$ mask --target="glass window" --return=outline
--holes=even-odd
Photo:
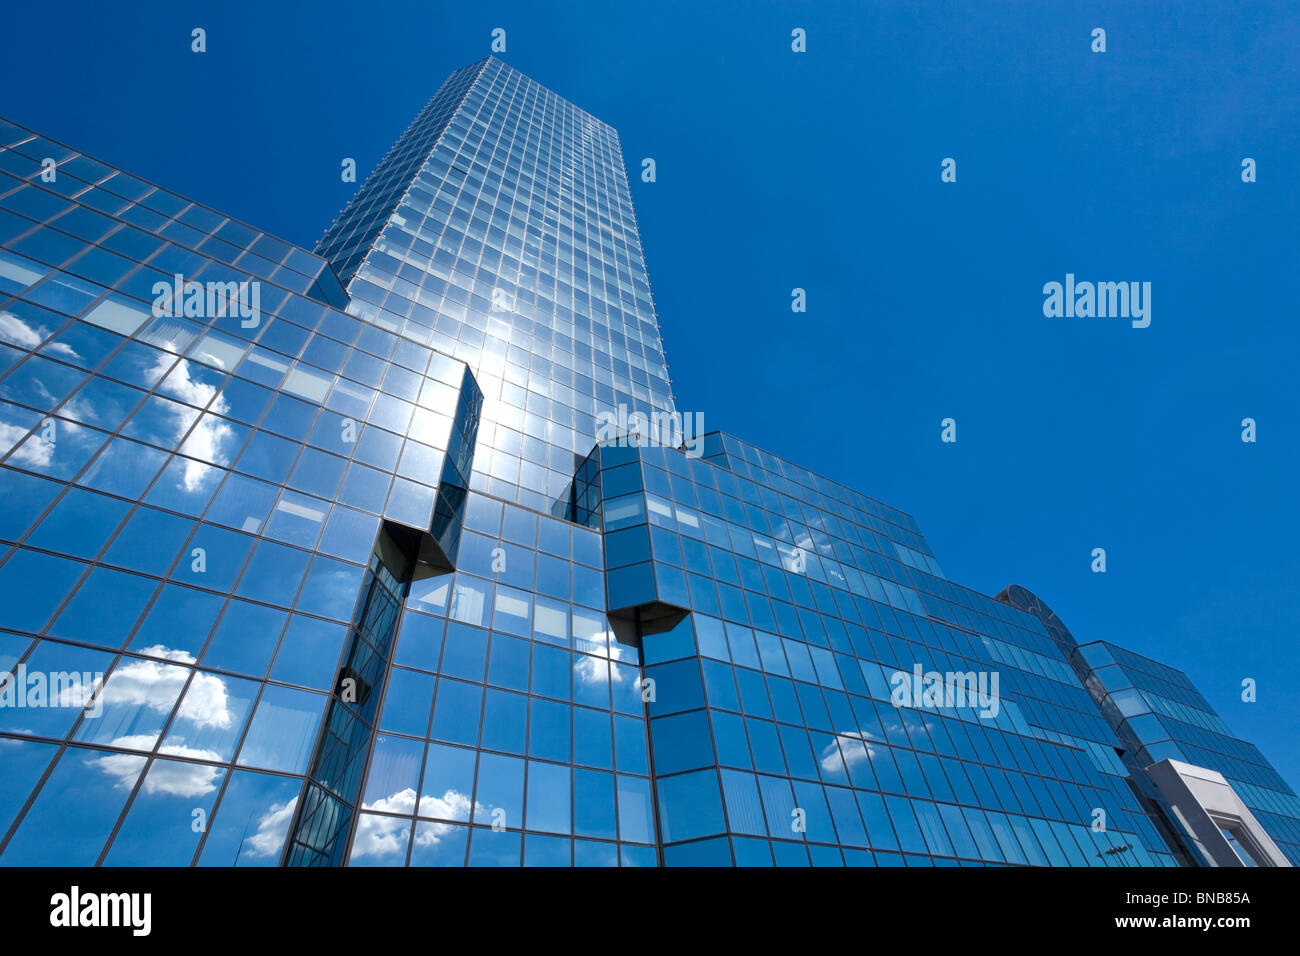
[[[575,702],[605,709],[610,708],[609,665],[605,659],[583,654],[574,654],[573,698]]]
[[[546,599],[538,596],[535,601],[533,635],[536,640],[568,648],[570,642],[569,619],[569,609],[568,605]],[[575,624],[579,624],[586,620],[580,617],[580,612],[575,612]]]
[[[715,838],[677,846],[667,846],[664,851],[665,866],[673,867],[728,867],[733,865],[729,842],[726,838]]]
[[[275,486],[236,474],[230,474],[214,499],[206,515],[207,520],[252,534],[258,533],[269,515],[277,493]]]
[[[373,813],[362,813],[358,815],[356,831],[350,848],[349,863],[365,866],[405,866],[408,845],[412,829],[412,822],[409,818],[395,817]],[[381,804],[388,804],[381,800]]]
[[[203,512],[225,474],[224,470],[174,455],[146,496],[145,501],[149,504],[195,517]]]
[[[106,866],[188,866],[207,827],[215,799],[227,773],[224,768],[186,761],[158,759],[151,765],[105,860]]]
[[[391,480],[388,474],[355,462],[349,465],[338,494],[338,500],[343,503],[375,513],[382,511],[388,493]]]
[[[435,680],[431,675],[398,667],[393,669],[389,677],[380,726],[385,730],[423,738],[428,730],[430,710],[433,699]],[[475,743],[471,740],[460,742]]]
[[[491,598],[492,585],[458,574],[451,594],[451,602],[447,613],[449,618],[477,626],[486,626],[487,622],[483,617],[488,602]]]
[[[410,815],[416,811],[416,796],[425,745],[420,741],[381,733],[376,738],[362,798],[363,809]]]
[[[760,771],[785,775],[787,769],[776,724],[763,720],[752,718],[744,718],[755,768]]]
[[[619,838],[629,842],[646,844],[654,842],[654,822],[649,779],[621,774],[617,778],[617,791],[619,826]]]
[[[84,317],[84,321],[125,336],[132,336],[150,317],[149,310],[141,303],[117,293],[110,293]]]
[[[35,742],[22,741],[10,738],[0,738],[0,759],[4,762],[5,772],[0,777],[0,830],[7,831],[58,750],[57,746]],[[0,271],[3,267],[3,256],[0,256]]]
[[[365,573],[362,567],[323,557],[318,555],[313,561],[306,577],[296,606],[296,610],[344,621],[351,621]]]
[[[709,766],[715,763],[712,739],[705,710],[695,710],[667,717],[657,718],[651,721],[651,733],[657,773],[669,774]]]
[[[270,673],[271,679],[287,683],[297,684],[320,690],[331,690],[337,673],[339,658],[348,632],[345,626],[295,614],[285,632]]]
[[[195,534],[188,543],[171,575],[171,579],[227,593],[233,586],[255,541],[251,536],[206,524],[200,524]]]
[[[264,411],[272,394],[270,390],[242,379],[233,377],[227,379],[211,404],[212,409],[222,415],[248,425],[256,424]],[[183,362],[178,365],[189,365]]]
[[[284,611],[232,598],[202,658],[203,666],[240,673],[259,678],[265,675],[279,641],[287,616]]]
[[[89,708],[75,736],[78,741],[95,744],[105,744],[128,749],[150,751],[159,738],[162,729],[192,672],[188,668],[153,660],[124,657],[114,669],[93,707]]]
[[[319,551],[343,558],[358,561],[366,560],[373,547],[380,520],[375,516],[336,505],[332,509],[319,545]]]
[[[621,771],[637,773],[648,773],[648,762],[646,736],[643,720],[615,715],[613,719],[616,760],[616,766]]]
[[[473,822],[482,824],[501,827],[520,827],[523,821],[524,772],[525,760],[486,753],[480,755],[474,799]]]
[[[300,774],[305,772],[325,703],[325,696],[315,693],[267,685],[253,717],[238,760],[240,765]]]
[[[559,837],[525,834],[524,866],[567,867],[572,864],[572,841]]]
[[[252,436],[238,461],[239,470],[279,485],[284,481],[297,454],[299,446],[284,439],[263,431],[256,431]]]
[[[532,693],[565,700],[571,699],[570,686],[571,665],[569,652],[546,646],[534,644],[532,650],[533,657],[532,680]]]
[[[410,856],[410,866],[448,866],[461,867],[465,865],[467,844],[469,831],[468,827],[435,822],[417,821]]]
[[[729,825],[732,832],[764,836],[768,834],[757,784],[753,774],[723,769],[721,773],[723,790],[725,797]]]
[[[300,780],[268,774],[237,770],[233,775],[210,826],[199,863],[206,866],[277,866],[291,824],[301,784]]]
[[[853,791],[839,787],[825,787],[824,791],[829,805],[840,844],[855,847],[864,847],[869,846],[867,836]]]
[[[709,660],[702,660],[701,664],[709,705],[711,707],[739,712],[740,708],[732,667]]]
[[[241,578],[236,592],[239,596],[287,607],[294,602],[311,556],[310,552],[264,540],[258,542]]]
[[[471,795],[473,791],[475,764],[475,751],[432,743],[428,745],[418,812],[420,816],[462,822],[470,820]]]
[[[439,618],[412,611],[402,617],[394,659],[394,663],[427,671],[436,671],[441,654],[445,622]]]
[[[612,701],[613,709],[620,713],[642,715],[644,710],[643,696],[645,688],[642,683],[642,672],[637,666],[611,661],[610,670]]]
[[[734,672],[744,712],[749,715],[772,719],[773,713],[766,686],[762,676],[755,671],[742,668],[735,668]]]
[[[538,698],[530,700],[529,751],[530,755],[547,759],[568,762],[571,758],[571,709],[569,705]]]
[[[776,838],[802,840],[805,833],[803,815],[798,812],[790,783],[787,779],[760,775],[757,779],[759,784],[764,812],[769,834]]]
[[[158,657],[172,657],[181,651],[186,656],[175,658],[195,661],[225,600],[221,596],[174,584],[164,586],[131,641],[130,650]]]
[[[246,344],[217,332],[208,331],[190,353],[190,359],[231,372],[236,367],[248,348]]]
[[[595,710],[583,707],[575,707],[573,713],[573,734],[574,748],[573,759],[576,763],[613,770],[613,741],[611,731],[610,715],[607,711]]]
[[[201,413],[195,408],[155,395],[149,398],[133,415],[123,430],[123,434],[140,441],[166,449],[173,449],[187,434]]]
[[[50,270],[36,262],[6,251],[0,253],[0,290],[10,294],[19,294],[22,290],[31,286],[48,274]]]
[[[657,784],[659,795],[660,822],[664,842],[677,842],[724,832],[725,828],[721,798],[716,770],[703,770],[659,779]]]
[[[311,447],[307,447],[302,450],[289,480],[290,486],[322,498],[332,498],[340,482],[346,462],[343,458]]]
[[[617,838],[617,825],[615,809],[615,778],[613,774],[575,768],[573,775],[574,832],[578,835],[612,840]]]
[[[158,753],[203,760],[227,762],[232,758],[259,686],[256,682],[197,670],[185,693],[172,724]]]
[[[705,702],[703,685],[698,662],[694,657],[683,660],[645,668],[646,679],[654,683],[649,687],[653,691],[648,702],[651,716],[663,715],[679,711],[703,707]]]
[[[70,481],[108,437],[101,432],[63,419],[52,419],[52,428],[42,427],[25,440],[10,456],[9,463],[29,470]],[[19,425],[24,434],[27,430]]]
[[[439,740],[473,746],[477,743],[483,695],[483,687],[445,678],[439,678],[437,687],[431,736]]]
[[[63,485],[4,467],[0,472],[0,479],[4,483],[5,494],[0,497],[0,538],[15,542],[37,517],[41,515],[49,504],[63,489]],[[8,429],[16,427],[4,417],[4,409],[0,406],[0,436]],[[6,445],[4,439],[0,437],[0,449]]]
[[[141,389],[150,389],[163,379],[175,363],[174,356],[138,342],[133,341],[127,343],[107,364],[100,373],[122,381]]]
[[[7,866],[91,866],[95,864],[118,817],[147,760],[145,756],[132,756],[103,751],[74,748],[65,751],[13,836],[0,860]]]
[[[803,821],[806,828],[806,838],[810,841],[829,843],[837,842],[837,836],[832,823],[823,788],[818,784],[795,780],[792,784],[798,808],[804,811]]]
[[[41,632],[48,620],[86,568],[84,564],[20,548],[0,569],[0,591],[7,595],[24,595],[22,602],[7,602],[5,623],[9,628],[35,633]]]
[[[488,683],[522,691],[527,689],[529,673],[529,645],[527,641],[495,633],[492,637],[491,652],[488,668]]]
[[[138,499],[162,467],[168,456],[164,451],[121,438],[115,438],[108,443],[79,480],[79,484],[124,497]]]
[[[493,629],[525,637],[531,633],[532,596],[528,593],[499,585],[496,590],[492,625]]]
[[[29,536],[26,543],[42,548],[85,558],[94,557],[123,519],[131,506],[125,502],[75,487],[70,490]],[[16,591],[9,593],[27,593]]]
[[[500,831],[492,829],[474,828],[472,832],[468,861],[468,866],[479,867],[515,867],[520,866],[521,836],[519,832]]]
[[[269,537],[305,548],[313,548],[320,534],[325,516],[329,507],[328,503],[317,498],[285,490],[275,507],[264,533]]]
[[[488,689],[485,696],[483,724],[480,746],[494,750],[523,755],[527,752],[526,730],[527,726],[528,700],[524,695]]]
[[[155,580],[98,566],[78,589],[50,629],[50,635],[95,645],[117,648],[122,646],[157,587]]]
[[[911,801],[898,796],[884,796],[901,850],[906,853],[927,853],[927,848],[916,820]],[[873,843],[875,837],[873,832]]]
[[[565,834],[572,832],[571,821],[571,810],[570,769],[566,766],[529,760],[527,782],[526,826],[530,829]]]
[[[750,749],[747,742],[744,719],[737,715],[716,711],[709,711],[719,763],[723,765],[751,769]]]
[[[487,656],[489,632],[452,621],[447,626],[440,669],[443,674],[477,682],[483,680]],[[498,602],[502,598],[498,591]]]

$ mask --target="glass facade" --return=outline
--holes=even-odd
[[[1254,745],[1235,737],[1221,718],[1181,671],[1100,640],[1082,645],[1075,652],[1076,667],[1084,673],[1093,696],[1137,765],[1146,766],[1169,758],[1222,773],[1292,865],[1300,865],[1300,799]],[[1223,830],[1239,855],[1243,853],[1232,832]]]
[[[722,432],[705,435],[702,452],[598,437],[598,414],[675,411],[616,131],[492,57],[452,74],[311,253],[0,120],[0,779],[0,865],[406,866],[971,865],[1171,866],[1192,862],[1142,781],[1142,761],[1177,753],[1226,775],[1289,854],[1295,853],[1295,797],[1254,749],[1231,738],[1182,675],[1105,645],[1076,645],[1060,622],[1019,588],[991,598],[948,581],[912,517]],[[1163,702],[1139,713],[1124,695],[1132,687]]]
[[[317,248],[347,285],[351,314],[462,360],[471,368],[485,397],[472,488],[542,512],[566,496],[577,465],[596,443],[598,410],[673,411],[674,406],[617,132],[493,57],[452,75],[320,241]]]
[[[710,433],[700,459],[664,448],[599,448],[608,602],[611,612],[637,621],[651,699],[647,703],[665,863],[763,865],[1164,865],[1173,858],[1128,785],[1110,730],[1039,619],[947,581],[911,517],[724,434]],[[918,670],[946,692],[997,673],[997,684],[982,695],[935,694],[902,701],[897,692]],[[1105,828],[1093,827],[1099,808],[1105,812]]]
[[[325,260],[7,123],[0,125],[0,408],[3,624],[0,669],[7,674],[0,711],[1,864],[277,864],[307,778],[339,789],[323,729],[347,731],[348,709],[361,727],[389,671],[356,659],[385,644],[414,579],[449,568],[458,548],[482,397],[464,363],[341,311],[348,298]],[[396,585],[379,558],[393,536],[419,538]],[[369,595],[382,574],[395,605],[373,619]],[[365,731],[351,731],[352,760],[364,768],[372,743]],[[378,687],[347,703],[345,681],[364,672]],[[234,306],[240,286],[256,290],[257,311]],[[44,157],[58,159],[53,180],[40,176]]]

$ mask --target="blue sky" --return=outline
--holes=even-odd
[[[355,188],[339,180],[340,159],[353,156],[364,179],[449,72],[488,53],[492,28],[507,29],[505,60],[620,129],[679,408],[914,514],[951,579],[989,593],[1020,582],[1051,604],[1081,641],[1107,639],[1184,669],[1237,733],[1257,743],[1294,786],[1299,784],[1300,552],[1297,312],[1300,202],[1294,185],[1300,103],[1300,12],[1283,4],[932,3],[812,4],[575,3],[231,3],[64,3],[56,17],[38,4],[6,11],[8,45],[0,66],[0,114],[310,248]],[[1152,282],[1152,323],[1044,317],[1042,286],[1070,272],[1082,280]],[[659,181],[644,185],[637,174],[642,156],[655,157]],[[208,53],[189,52],[189,30],[207,29]],[[792,288],[807,289],[808,313],[790,313]],[[957,183],[940,183],[942,158],[957,159]],[[790,52],[792,28],[807,30],[807,54]],[[955,418],[958,442],[940,443],[940,421]],[[1091,53],[1091,30],[1107,29],[1107,53]],[[1241,442],[1242,418],[1258,421],[1258,442]],[[1107,573],[1090,572],[1094,547],[1107,549]],[[1258,703],[1239,700],[1245,677],[1258,681]],[[1257,160],[1258,182],[1241,182],[1242,158]]]

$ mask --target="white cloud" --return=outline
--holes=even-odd
[[[298,797],[296,796],[285,804],[272,804],[266,813],[260,818],[256,832],[244,841],[244,852],[250,857],[264,857],[277,856],[282,848],[294,814]]]
[[[5,311],[0,313],[0,337],[8,341],[30,350],[36,349],[48,334],[48,330],[40,326],[34,327],[24,320],[11,312]]]
[[[144,781],[143,790],[146,794],[161,794],[186,798],[199,797],[215,791],[222,768],[201,764],[159,760],[154,763]],[[168,752],[177,755],[209,760],[220,760],[220,755],[215,752],[187,747],[171,747]]]
[[[120,666],[110,675],[102,694],[105,706],[146,707],[158,713],[169,713],[190,673],[188,669],[172,664],[165,664],[151,660],[134,660]]]
[[[38,433],[29,439],[13,454],[11,461],[42,470],[46,469],[52,461],[56,446],[54,442],[45,441]],[[7,423],[0,422],[0,448],[9,448],[27,433],[27,429]]]
[[[224,730],[232,727],[233,715],[229,708],[229,696],[227,686],[224,680],[214,675],[202,672],[198,672],[190,686],[179,710],[178,717],[192,722],[200,727],[212,727]]]
[[[416,809],[416,790],[407,788],[392,795],[363,805],[362,809],[408,815],[401,817],[382,816],[375,814],[364,814],[360,817],[353,845],[352,859],[360,859],[367,856],[381,858],[405,853],[411,821],[409,817]],[[425,794],[418,799],[420,817],[432,816],[462,820],[468,819],[471,800],[467,795],[455,790],[448,790],[440,797]],[[455,825],[431,821],[421,821],[416,831],[415,842],[417,846],[426,847],[435,845],[447,834],[455,829]],[[480,813],[485,809],[479,804]]]
[[[575,674],[581,682],[588,684],[602,684],[606,682],[609,669],[605,659],[592,657],[584,654],[575,654],[574,669]]]
[[[127,789],[132,787],[145,764],[147,758],[143,756],[119,754],[114,754],[94,760],[97,767],[114,779],[117,787]],[[113,741],[114,745],[137,749],[150,749],[155,738],[154,735],[133,735],[119,738]]]
[[[435,817],[454,820],[469,820],[471,801],[468,795],[450,788],[441,797],[426,794],[421,797],[419,805],[419,817]],[[474,804],[479,815],[488,809],[481,804]]]
[[[411,822],[410,817],[392,817],[373,814],[364,814],[359,818],[352,850],[352,860],[368,856],[381,857],[405,853]],[[414,810],[416,799],[415,789],[408,788],[390,797],[381,799],[369,805],[363,804],[363,809],[384,810],[391,812],[410,812]]]

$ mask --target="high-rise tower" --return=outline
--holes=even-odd
[[[578,462],[589,453],[597,438],[597,411],[673,411],[673,399],[618,137],[614,129],[493,57],[452,74],[322,238],[315,251],[332,263],[351,298],[350,313],[453,356],[468,364],[485,396],[472,487],[543,512],[566,494]]]

